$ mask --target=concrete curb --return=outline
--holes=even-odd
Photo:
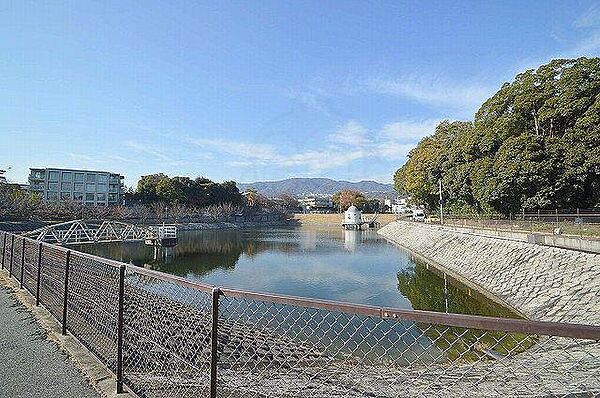
[[[115,376],[111,373],[82,345],[70,334],[66,336],[61,335],[61,326],[45,308],[35,306],[35,300],[27,291],[20,289],[18,283],[8,277],[5,270],[0,273],[0,285],[9,288],[13,291],[14,296],[26,309],[30,313],[37,323],[46,333],[47,339],[57,345],[66,355],[68,359],[98,393],[105,398],[134,398],[129,393],[116,394],[116,381]]]

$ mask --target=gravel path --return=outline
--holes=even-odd
[[[65,354],[53,343],[46,339],[45,332],[35,321],[33,317],[22,304],[18,302],[11,291],[4,287],[0,287],[0,397],[12,398],[17,397],[38,398],[77,398],[100,397],[83,376],[69,361]]]

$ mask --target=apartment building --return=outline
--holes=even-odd
[[[66,169],[54,168],[31,168],[29,178],[29,191],[40,193],[44,201],[50,202],[72,200],[92,205],[114,205],[122,203],[123,197],[123,181],[124,177],[116,173],[101,171]]]
[[[328,213],[332,212],[335,208],[333,201],[330,197],[312,195],[302,198],[298,199],[298,201],[303,210],[304,213]]]

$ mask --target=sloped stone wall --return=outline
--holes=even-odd
[[[539,320],[600,325],[600,255],[534,244],[521,241],[454,231],[440,226],[400,221],[396,221],[381,228],[378,232],[388,240],[421,256],[426,260],[470,282],[481,290],[494,296],[532,320]]]

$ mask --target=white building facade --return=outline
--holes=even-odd
[[[119,174],[103,171],[82,170],[53,168],[31,168],[29,178],[29,191],[39,193],[45,202],[74,201],[92,205],[97,205],[101,206],[122,204],[123,198],[123,181],[124,177]]]

